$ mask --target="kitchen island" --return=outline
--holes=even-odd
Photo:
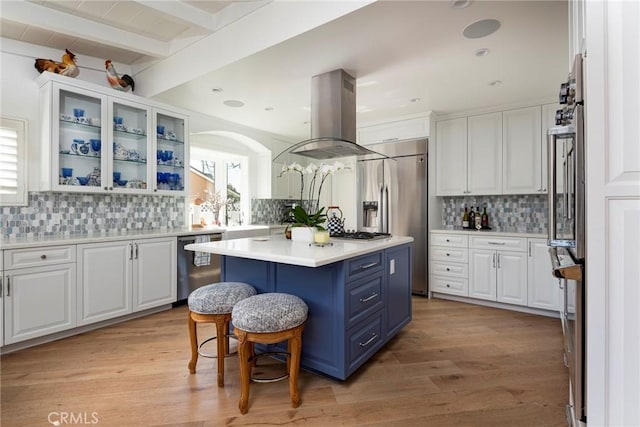
[[[185,249],[222,255],[222,280],[248,282],[260,292],[281,292],[296,295],[303,299],[309,307],[309,314],[303,337],[301,367],[336,379],[345,380],[411,321],[411,278],[412,266],[411,237],[397,236],[377,240],[359,241],[331,239],[330,245],[318,246],[288,240],[281,236],[265,236],[187,245]],[[276,351],[286,351],[285,343],[274,345]]]

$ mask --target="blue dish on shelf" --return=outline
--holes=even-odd
[[[76,178],[80,184],[80,185],[84,186],[88,184],[89,179],[88,177],[78,176],[80,177],[76,177]]]

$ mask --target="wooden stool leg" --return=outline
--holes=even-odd
[[[249,389],[250,377],[250,361],[249,361],[251,350],[251,342],[247,341],[247,337],[246,332],[236,329],[235,330],[235,334],[238,340],[238,354],[240,371],[241,395],[239,403],[239,409],[242,414],[246,414],[248,410]]]
[[[289,367],[289,381],[290,395],[293,408],[297,408],[300,404],[300,397],[298,389],[298,378],[301,354],[301,347],[302,343],[301,338],[303,327],[303,325],[293,331],[293,335],[288,342],[288,347],[290,355],[286,360],[290,360]]]
[[[188,323],[190,339],[191,347],[191,358],[188,365],[189,370],[191,374],[195,373],[198,356],[198,351],[197,334],[196,323],[193,318],[190,310],[188,316]]]
[[[217,369],[218,367],[217,378],[218,386],[223,388],[224,384],[224,361],[228,346],[226,345],[228,322],[223,316],[218,316],[215,320],[216,325],[216,329],[217,359]]]

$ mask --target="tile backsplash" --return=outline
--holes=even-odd
[[[489,216],[489,225],[494,231],[507,232],[515,232],[545,234],[547,230],[548,214],[548,195],[542,194],[540,195],[510,195],[488,196],[448,197],[443,197],[443,228],[448,229],[461,228],[462,216],[465,205],[469,208],[473,206],[474,210],[478,207],[482,208],[486,205]]]
[[[299,203],[299,200],[283,199],[252,199],[251,208],[251,224],[280,224],[285,217],[285,215],[288,209],[285,205],[289,205],[293,203]],[[304,206],[307,210],[309,206],[309,201],[303,199],[303,208]]]
[[[28,206],[16,207],[0,207],[1,229],[3,238],[17,238],[109,232],[120,230],[146,230],[162,228],[172,229],[184,227],[185,199],[180,197],[112,194],[108,195],[96,194],[52,193],[29,193]]]

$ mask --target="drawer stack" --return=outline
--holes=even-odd
[[[432,234],[431,245],[431,273],[430,288],[432,292],[438,292],[455,295],[464,296],[468,296],[469,292],[468,262],[469,258],[468,247],[468,236],[459,234]]]

